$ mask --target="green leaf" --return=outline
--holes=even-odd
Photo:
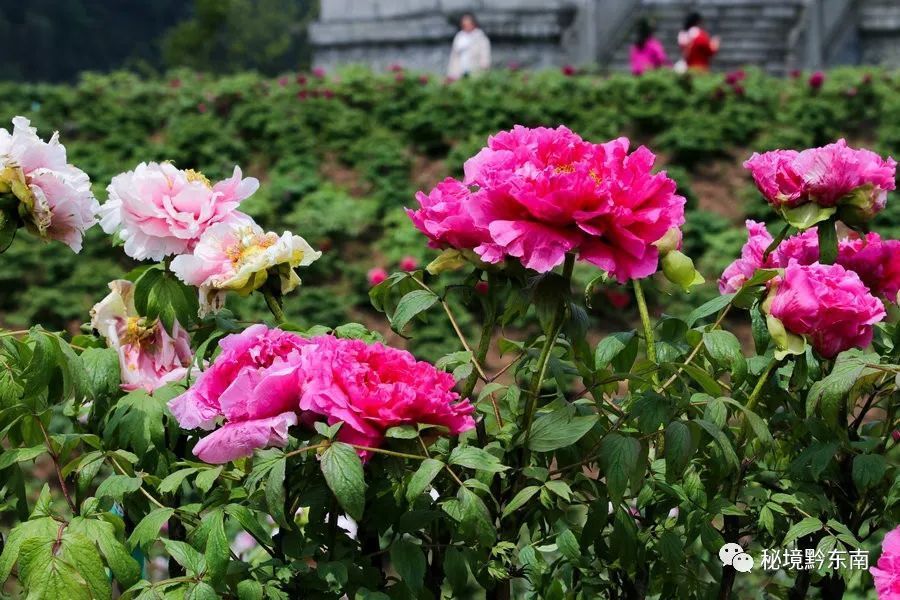
[[[594,357],[594,366],[596,370],[600,370],[604,369],[621,353],[626,349],[635,337],[635,331],[628,331],[611,334],[599,342],[595,350]]]
[[[274,463],[269,472],[265,487],[265,494],[267,506],[272,517],[280,526],[287,526],[285,511],[284,512],[285,494],[284,485],[285,479],[286,459],[281,458]]]
[[[421,590],[423,586],[426,564],[425,556],[420,546],[406,540],[399,540],[392,545],[390,551],[391,564],[402,580],[412,591],[417,592]]]
[[[772,444],[774,441],[767,424],[761,417],[747,407],[731,398],[723,397],[721,400],[731,405],[736,407],[743,412],[746,419],[753,433],[759,440],[765,444]]]
[[[116,579],[122,584],[123,588],[127,588],[136,583],[140,578],[141,568],[118,537],[116,527],[111,523],[105,520],[74,517],[69,525],[68,530],[82,535],[87,539],[97,544],[106,562]],[[117,519],[120,526],[124,528],[118,518],[108,514],[108,518]]]
[[[263,600],[264,592],[262,585],[257,581],[250,579],[244,579],[238,583],[237,590],[238,600]]]
[[[838,243],[835,219],[829,219],[817,225],[819,253],[819,263],[826,265],[834,264],[837,258],[838,252]]]
[[[200,470],[197,468],[191,467],[189,468],[180,469],[169,474],[161,481],[158,487],[159,492],[165,494],[172,493],[180,488],[185,478]]]
[[[203,517],[209,520],[209,531],[206,542],[205,559],[208,568],[207,572],[210,578],[214,583],[219,581],[225,574],[230,556],[230,549],[224,526],[224,513],[219,509]]]
[[[451,453],[448,462],[452,465],[458,465],[469,468],[493,473],[505,471],[508,467],[504,466],[497,457],[483,449],[472,446],[457,446]]]
[[[168,332],[171,334],[175,321],[185,326],[194,321],[198,311],[198,298],[194,289],[185,285],[173,276],[157,268],[151,268],[144,272],[135,283],[135,291],[134,300],[137,311],[151,323],[158,318]]]
[[[220,596],[216,592],[214,588],[209,584],[205,582],[199,582],[191,588],[189,590],[185,597],[185,600],[220,600]]]
[[[87,348],[80,355],[80,360],[85,372],[86,391],[95,402],[102,402],[104,406],[119,395],[120,375],[119,360],[117,352],[111,348]]]
[[[573,563],[579,563],[581,558],[581,550],[577,539],[571,530],[566,529],[557,535],[556,542],[560,553]]]
[[[401,332],[406,324],[414,317],[434,305],[438,300],[438,296],[432,292],[427,290],[415,290],[408,293],[401,298],[391,319],[391,326],[396,332]]]
[[[16,463],[31,460],[47,452],[47,448],[43,445],[27,448],[17,448],[5,450],[0,454],[0,470],[4,469]]]
[[[468,574],[468,568],[463,554],[457,549],[452,547],[447,549],[444,558],[443,569],[446,579],[454,593],[459,594],[467,588],[469,575]]]
[[[128,544],[132,549],[139,548],[148,549],[146,548],[159,539],[159,533],[162,527],[175,513],[175,509],[166,507],[155,509],[142,518],[140,522],[135,527],[128,540]]]
[[[131,450],[143,459],[153,448],[166,448],[165,425],[168,412],[166,402],[178,393],[178,388],[172,387],[158,388],[152,395],[142,389],[131,392],[117,401],[103,433],[104,439],[109,446]]]
[[[90,541],[79,535],[65,532],[57,545],[56,540],[29,539],[22,546],[19,564],[19,577],[28,593],[28,598],[37,600],[66,598],[68,600],[108,600],[111,596],[111,587],[102,562],[96,549]]]
[[[612,433],[605,438],[600,447],[599,461],[605,475],[610,499],[615,503],[621,502],[630,478],[635,483],[641,478],[638,474],[638,466],[643,474],[643,465],[638,465],[641,452],[641,444],[637,439],[621,435],[617,433]]]
[[[197,488],[204,493],[209,491],[223,469],[222,465],[214,468],[204,470],[197,475],[194,482]]]
[[[792,526],[788,531],[781,545],[787,547],[790,543],[799,538],[821,530],[823,529],[824,525],[818,518],[808,517]]]
[[[321,468],[327,484],[332,491],[339,503],[354,520],[361,520],[364,511],[366,487],[361,459],[350,445],[338,442],[329,446],[322,455],[321,462]]]
[[[806,408],[807,416],[812,416],[818,408],[829,425],[836,428],[846,426],[840,423],[841,408],[855,399],[855,394],[850,393],[866,389],[881,372],[871,368],[867,364],[877,364],[880,360],[878,354],[866,353],[855,349],[841,353],[837,358],[831,372],[825,377],[811,386],[807,395]]]
[[[852,478],[858,490],[862,493],[876,486],[883,479],[888,467],[886,459],[882,455],[869,454],[865,455],[858,455],[853,459],[852,468]]]
[[[694,421],[703,428],[713,439],[717,444],[730,467],[736,471],[739,467],[739,460],[731,443],[723,431],[714,424],[701,418]]]
[[[706,393],[714,397],[722,395],[722,388],[718,382],[704,370],[693,364],[682,363],[678,363],[691,378],[699,384]]]
[[[142,481],[140,477],[132,477],[124,475],[111,475],[99,485],[95,495],[99,498],[110,497],[116,500],[121,501],[126,494],[135,492],[141,487]]]
[[[685,321],[689,329],[693,327],[696,322],[702,319],[718,312],[730,304],[735,294],[726,294],[713,299],[705,303],[691,312]]]
[[[530,436],[527,441],[527,447],[536,452],[548,452],[572,445],[579,441],[597,422],[600,417],[596,415],[582,416],[573,416],[572,412],[567,410],[557,410],[541,416],[535,420]]]
[[[187,543],[175,540],[164,538],[160,538],[163,544],[167,553],[191,575],[201,575],[206,569],[206,563],[203,555]]]
[[[531,485],[533,486],[527,486],[519,491],[510,501],[503,510],[501,517],[504,518],[508,516],[526,504],[536,493],[540,491],[541,486]]]
[[[817,204],[811,202],[791,208],[786,208],[782,209],[782,215],[788,224],[802,231],[807,229],[833,216],[838,209],[835,207],[822,207]]]
[[[406,495],[407,500],[410,504],[423,493],[444,466],[443,462],[429,458],[423,460],[416,472],[412,476],[407,486]]]
[[[681,421],[672,421],[666,428],[664,436],[665,448],[666,473],[668,477],[679,478],[683,474],[695,450],[689,427]]]
[[[561,479],[556,480],[550,480],[545,482],[544,487],[556,495],[568,502],[571,501],[572,491],[568,483]]]
[[[271,534],[264,528],[260,524],[258,517],[248,508],[239,504],[230,504],[225,506],[225,512],[236,519],[240,524],[243,529],[252,534],[256,538],[260,540],[270,540]]]
[[[0,557],[0,584],[6,581],[18,559],[24,542],[33,539],[48,541],[55,541],[60,526],[52,517],[44,517],[22,522],[11,529],[5,540],[2,553]]]
[[[3,206],[0,210],[0,253],[5,252],[12,243],[16,235],[19,221],[17,212],[14,206]]]
[[[717,364],[729,368],[735,386],[740,385],[746,376],[747,372],[746,360],[743,355],[740,342],[734,334],[723,330],[714,330],[703,333],[703,339],[704,345],[712,361]]]

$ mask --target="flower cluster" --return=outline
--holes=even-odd
[[[124,250],[131,258],[161,260],[173,254],[172,271],[184,282],[198,287],[201,314],[221,309],[226,291],[233,290],[245,295],[261,287],[272,274],[279,278],[279,291],[286,294],[301,283],[293,268],[308,265],[320,256],[302,237],[285,232],[282,236],[264,231],[248,216],[238,211],[239,204],[256,191],[259,184],[255,178],[243,178],[239,167],[235,167],[231,178],[213,184],[202,174],[192,170],[180,170],[170,163],[142,163],[133,170],[116,176],[108,187],[109,199],[101,208],[101,227],[108,233],[116,233],[124,242]]]
[[[465,163],[465,180],[446,179],[428,194],[418,193],[419,209],[407,211],[415,226],[429,237],[433,246],[475,251],[484,262],[497,263],[511,257],[519,260],[526,268],[545,273],[562,263],[567,253],[577,253],[579,258],[603,268],[619,281],[649,276],[657,270],[660,253],[654,243],[684,223],[684,198],[676,194],[676,184],[663,173],[652,173],[655,156],[644,146],[629,153],[630,141],[625,137],[601,144],[588,143],[567,128],[517,128],[491,136],[486,147]]]
[[[95,223],[99,205],[92,192],[88,176],[81,170],[67,163],[66,148],[59,142],[58,133],[54,133],[49,142],[42,141],[26,117],[17,116],[13,120],[13,132],[0,128],[0,194],[11,193],[18,203],[17,211],[28,229],[43,239],[61,241],[76,252],[81,252],[83,233]]]
[[[365,447],[379,446],[388,428],[406,424],[426,424],[445,428],[452,435],[474,428],[473,406],[452,391],[454,380],[449,374],[438,370],[428,363],[416,361],[408,352],[362,341],[323,336],[310,339],[262,325],[254,325],[239,334],[230,335],[219,342],[222,352],[187,392],[171,401],[169,405],[180,425],[186,429],[213,429],[222,420],[223,425],[199,441],[194,450],[197,456],[206,462],[221,463],[252,454],[253,449],[286,444],[288,427],[301,423],[308,424],[321,420],[330,425],[343,422],[338,439]]]
[[[876,566],[869,569],[873,577],[879,600],[900,600],[900,526],[886,534],[882,543],[882,552]]]
[[[751,278],[757,269],[776,269],[785,268],[792,262],[802,265],[811,265],[819,260],[818,232],[815,227],[785,239],[765,257],[765,251],[774,241],[764,224],[749,220],[745,222],[748,232],[748,240],[743,247],[740,257],[725,269],[719,281],[720,293],[735,293]],[[872,293],[894,303],[900,302],[900,240],[884,240],[876,233],[870,233],[864,236],[851,236],[839,240],[836,263],[857,274]]]
[[[743,164],[751,173],[759,190],[771,205],[782,212],[792,223],[804,228],[830,216],[840,207],[840,219],[850,223],[861,223],[869,220],[884,208],[888,191],[895,189],[896,162],[891,158],[884,159],[870,150],[850,148],[842,138],[832,144],[799,152],[792,150],[776,150],[761,154],[755,153]],[[795,209],[805,205],[814,205],[820,209],[813,217],[799,213]]]
[[[107,345],[118,353],[121,373],[121,387],[127,391],[142,389],[150,392],[165,384],[183,379],[193,358],[190,346],[190,337],[177,321],[173,324],[171,335],[157,318],[152,324],[139,315],[134,304],[134,284],[126,280],[116,280],[108,284],[111,292],[91,309],[91,326],[107,341]]]
[[[735,293],[760,269],[784,269],[784,275],[769,282],[771,302],[765,303],[770,315],[780,322],[769,321],[771,331],[780,333],[781,327],[794,334],[807,336],[820,355],[830,358],[847,348],[867,346],[872,337],[872,326],[885,317],[884,305],[874,296],[880,296],[897,303],[900,290],[900,240],[883,240],[875,232],[862,237],[850,237],[839,240],[836,265],[819,265],[818,229],[812,228],[784,240],[766,256],[766,251],[774,241],[764,224],[747,220],[748,240],[742,250],[741,257],[727,267],[718,283],[721,293]]]

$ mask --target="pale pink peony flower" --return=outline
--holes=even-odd
[[[825,358],[833,358],[842,351],[852,348],[864,348],[870,344],[873,336],[873,325],[883,320],[886,314],[883,303],[871,294],[857,274],[839,265],[823,265],[816,263],[805,266],[794,261],[784,270],[784,275],[772,281],[774,296],[771,300],[770,314],[781,322],[787,332],[808,337],[815,350]]]
[[[427,195],[420,191],[416,195],[420,208],[414,211],[406,208],[407,213],[414,225],[430,239],[430,246],[435,248],[448,247],[459,249],[472,249],[489,239],[487,231],[475,225],[469,206],[472,202],[478,201],[467,186],[460,182],[451,178],[447,178],[430,191]]]
[[[841,218],[859,221],[867,221],[884,208],[888,191],[895,189],[896,162],[891,158],[884,159],[870,150],[850,148],[841,138],[835,143],[798,152],[790,150],[777,150],[760,154],[755,153],[744,165],[751,173],[761,193],[776,208],[793,208],[803,204],[813,203],[825,208],[841,205],[845,207]]]
[[[30,127],[30,121],[24,117],[18,116],[13,119],[13,132],[0,128],[0,192],[12,192],[25,208],[19,213],[24,215],[27,228],[43,239],[61,241],[77,253],[81,250],[83,233],[96,223],[96,215],[100,207],[92,192],[88,176],[81,170],[67,163],[66,149],[59,141],[57,131],[47,143],[39,138],[35,128]]]
[[[873,577],[879,600],[900,600],[900,526],[885,534],[882,544],[882,552],[875,567],[871,567],[869,571]]]
[[[370,286],[374,286],[379,284],[386,280],[389,276],[387,272],[384,268],[380,267],[374,267],[367,272],[367,280]]]
[[[343,441],[371,447],[379,447],[386,431],[393,426],[424,424],[445,427],[450,434],[458,434],[473,428],[475,424],[471,415],[475,408],[451,389],[455,383],[453,377],[428,363],[418,361],[408,352],[388,347],[379,343],[367,344],[360,340],[339,339],[331,336],[322,336],[311,340],[315,345],[303,350],[300,368],[304,373],[305,381],[300,399],[300,410],[324,416],[329,424],[344,422],[337,436]]]
[[[174,258],[171,264],[172,272],[184,282],[199,287],[200,315],[221,310],[227,290],[234,291],[246,296],[263,285],[271,274],[279,277],[281,294],[285,294],[296,288],[301,282],[293,268],[307,266],[319,258],[322,254],[312,249],[302,237],[286,232],[280,237],[272,232],[265,232],[251,219],[243,214],[210,227],[203,233],[192,254],[183,254]]]
[[[109,199],[100,209],[101,226],[107,234],[118,233],[123,241],[126,254],[138,260],[148,259],[161,260],[168,255],[190,253],[206,230],[218,223],[230,222],[243,216],[236,211],[240,203],[255,192],[259,184],[255,178],[242,178],[240,167],[235,167],[232,177],[212,185],[202,174],[191,170],[180,170],[170,163],[141,163],[135,169],[116,176],[108,187]]]
[[[194,454],[205,462],[222,463],[252,454],[256,448],[286,445],[288,427],[297,424],[297,406],[303,375],[298,367],[301,349],[311,343],[298,335],[262,325],[254,325],[240,333],[227,336],[218,343],[222,351],[207,370],[203,371],[189,390],[169,402],[168,406],[183,429],[211,429],[224,418],[224,425],[200,440],[194,448]]]
[[[177,321],[173,324],[171,336],[159,320],[149,325],[144,317],[139,316],[134,305],[134,284],[126,280],[116,280],[108,284],[112,292],[91,309],[91,326],[106,339],[107,345],[118,352],[121,372],[121,387],[128,391],[143,389],[150,392],[166,384],[183,379],[193,358],[188,334]]]

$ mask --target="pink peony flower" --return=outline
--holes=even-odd
[[[719,289],[722,294],[734,293],[741,289],[744,283],[752,277],[756,270],[764,267],[765,262],[763,258],[765,251],[773,240],[764,223],[747,220],[745,224],[748,232],[748,240],[744,245],[741,251],[741,256],[725,269],[719,280]]]
[[[322,253],[314,251],[302,237],[286,232],[280,237],[274,232],[265,232],[249,216],[238,216],[209,227],[201,237],[192,254],[178,255],[171,263],[172,272],[184,282],[199,287],[200,313],[214,312],[222,308],[226,291],[233,290],[245,296],[261,287],[271,275],[278,275],[280,282],[280,290],[282,295],[294,290],[301,282],[294,269],[301,266],[307,266],[319,258]]]
[[[869,570],[873,577],[879,600],[900,600],[900,526],[885,534],[882,544],[882,552],[875,567],[871,567]]]
[[[464,184],[448,179],[428,196],[418,196],[422,209],[409,213],[415,224],[431,238],[433,245],[475,250],[485,262],[498,263],[509,257],[518,258],[525,267],[544,273],[561,264],[568,252],[577,252],[580,258],[603,268],[620,281],[648,276],[657,269],[659,253],[653,243],[684,222],[684,198],[675,194],[675,183],[663,173],[651,174],[655,156],[643,146],[629,154],[629,142],[625,137],[601,145],[589,144],[565,127],[531,129],[518,126],[489,138],[487,147],[466,162]],[[478,186],[474,193],[467,186]]]
[[[577,74],[577,68],[572,65],[566,64],[561,69],[562,74],[568,77],[573,76]]]
[[[384,268],[378,267],[374,267],[367,272],[367,280],[370,286],[374,286],[380,284],[388,278],[388,273]]]
[[[411,271],[415,271],[419,265],[418,261],[415,257],[411,256],[405,256],[400,260],[399,265],[400,269],[407,272]]]
[[[235,167],[232,177],[212,185],[202,174],[191,170],[180,170],[170,163],[141,163],[134,170],[115,176],[108,188],[109,198],[100,210],[101,226],[106,233],[117,233],[124,241],[124,250],[131,258],[160,260],[169,255],[189,253],[193,250],[203,233],[213,225],[242,217],[236,210],[239,204],[256,191],[259,182],[254,178],[242,179],[240,167]]]
[[[876,233],[869,233],[864,238],[846,239],[839,242],[837,262],[846,268],[856,272],[873,293],[884,298],[893,303],[900,303],[900,254],[900,240],[884,240]]]
[[[88,176],[81,170],[67,163],[66,149],[59,141],[57,132],[46,142],[39,138],[35,128],[30,127],[30,120],[17,115],[13,120],[13,132],[0,128],[0,193],[12,192],[20,202],[20,213],[25,219],[27,228],[43,239],[61,241],[77,253],[81,250],[83,233],[95,223],[99,205],[92,193]]]
[[[298,335],[262,325],[254,325],[240,333],[227,336],[219,342],[221,352],[210,367],[202,373],[188,391],[170,401],[168,406],[183,429],[212,429],[220,419],[224,419],[224,425],[200,440],[194,448],[194,454],[205,462],[222,463],[244,456],[251,456],[254,449],[272,446],[283,446],[287,441],[287,428],[297,423],[297,404],[303,376],[299,367],[301,350],[311,343]]]
[[[331,336],[322,336],[311,340],[316,346],[304,352],[300,367],[306,378],[300,400],[300,409],[324,416],[329,424],[344,422],[338,437],[345,442],[373,447],[380,445],[385,432],[392,427],[408,424],[425,424],[445,427],[452,435],[474,429],[473,406],[452,390],[455,383],[451,374],[436,369],[429,363],[416,361],[410,353],[377,343],[367,344],[360,340],[339,339]]]
[[[326,75],[326,71],[324,68],[320,67],[315,67],[317,68],[313,68],[311,72],[314,77],[321,79],[325,77]]]
[[[771,301],[770,314],[781,322],[788,332],[808,337],[814,349],[825,358],[832,358],[841,352],[850,348],[864,348],[872,341],[874,324],[881,321],[886,315],[883,304],[871,294],[857,274],[839,265],[801,265],[793,261],[785,270],[784,276],[774,279],[772,286],[774,296]]]
[[[112,292],[91,309],[91,326],[105,338],[107,345],[118,352],[121,372],[121,387],[127,391],[142,389],[150,392],[166,384],[183,379],[193,358],[188,334],[176,320],[170,335],[158,319],[149,325],[145,318],[140,316],[134,306],[134,284],[126,280],[116,280],[108,284]]]
[[[810,88],[816,90],[820,89],[823,85],[825,80],[825,75],[822,71],[817,71],[812,73],[808,81]]]
[[[791,150],[777,150],[761,154],[755,153],[743,164],[751,173],[761,193],[776,208],[793,208],[806,203],[814,203],[826,208],[842,205],[846,208],[844,215],[860,220],[867,220],[883,209],[886,202],[887,192],[895,188],[896,163],[892,158],[884,159],[870,150],[850,148],[842,139],[823,147],[808,149],[798,153]]]
[[[447,178],[430,191],[427,195],[420,191],[415,196],[421,207],[417,210],[405,210],[415,226],[429,238],[431,247],[450,247],[460,249],[472,249],[489,239],[487,231],[475,225],[469,206],[475,200],[472,193],[466,185],[452,178]]]

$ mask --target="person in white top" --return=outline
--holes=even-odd
[[[491,48],[490,41],[484,32],[480,29],[474,16],[470,13],[465,13],[460,20],[460,31],[454,36],[448,68],[448,77],[456,79],[488,70],[491,64]]]

